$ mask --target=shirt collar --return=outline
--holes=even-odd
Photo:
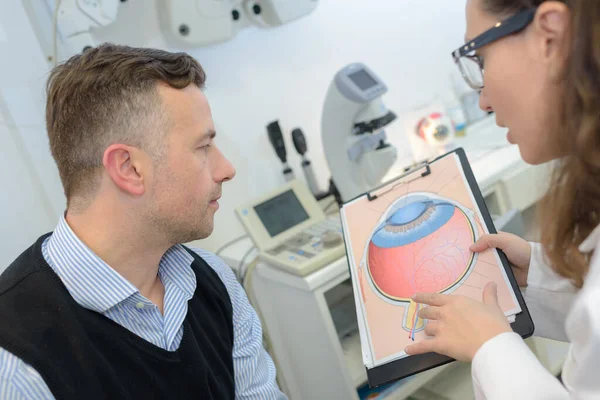
[[[595,250],[598,245],[600,241],[600,224],[592,232],[581,244],[579,247],[579,251],[583,253],[589,253]]]
[[[86,308],[96,312],[103,313],[135,294],[139,293],[138,289],[107,264],[82,242],[70,228],[62,214],[56,229],[47,241],[47,259],[49,264],[61,279],[69,292],[76,302]],[[196,286],[196,277],[191,268],[193,258],[180,244],[170,248],[161,258],[159,266],[159,275],[164,285],[166,280],[182,291],[189,297],[193,296]]]
[[[170,248],[163,256],[159,265],[159,276],[165,287],[168,283],[172,284],[184,293],[188,299],[193,297],[197,283],[196,276],[191,267],[194,260],[193,256],[188,253],[182,246],[178,244]]]

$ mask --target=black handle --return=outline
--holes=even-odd
[[[269,138],[271,143],[274,148],[277,155],[283,164],[287,161],[287,157],[285,145],[282,132],[280,127],[278,121],[273,121],[267,125],[267,130]]]
[[[292,131],[292,137],[295,148],[298,153],[303,156],[307,151],[307,145],[305,137],[301,129],[297,128]]]

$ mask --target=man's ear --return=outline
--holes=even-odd
[[[552,80],[557,82],[563,79],[570,51],[571,11],[565,3],[557,1],[544,1],[538,8],[533,23],[539,47],[539,55],[543,61],[547,64],[550,77]]]
[[[115,185],[123,191],[134,196],[139,196],[145,193],[145,172],[142,154],[141,150],[134,147],[121,144],[112,144],[105,150],[103,158],[103,164],[106,171]]]

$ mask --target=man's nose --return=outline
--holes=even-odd
[[[218,167],[216,172],[215,181],[220,182],[224,182],[232,180],[236,176],[236,171],[233,165],[223,154],[219,149],[219,160]]]

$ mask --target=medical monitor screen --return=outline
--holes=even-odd
[[[298,199],[293,190],[289,190],[269,200],[254,207],[259,218],[271,237],[275,236],[301,223],[310,217]]]
[[[362,91],[369,89],[377,84],[378,82],[363,69],[349,75],[349,77]]]

